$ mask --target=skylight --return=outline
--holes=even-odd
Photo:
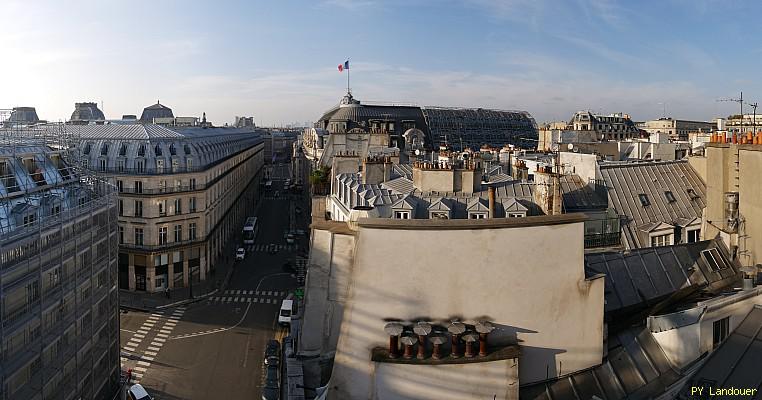
[[[665,191],[664,193],[667,200],[670,203],[676,202],[676,198],[675,197],[671,191]]]
[[[640,201],[643,207],[648,206],[651,204],[649,199],[648,196],[649,195],[643,194],[642,193],[638,195]]]

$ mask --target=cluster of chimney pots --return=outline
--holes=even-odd
[[[762,130],[756,133],[748,132],[739,134],[735,132],[730,137],[725,133],[712,134],[710,138],[710,143],[722,143],[745,144],[762,144]]]
[[[434,332],[431,324],[427,322],[417,322],[412,326],[412,330],[397,322],[392,322],[385,325],[384,330],[389,336],[389,346],[388,357],[394,359],[401,357],[408,359],[416,358],[421,359],[427,358],[426,351],[427,341],[431,341],[433,348],[431,357],[436,360],[444,358],[441,346],[449,341],[444,332]],[[450,335],[451,349],[449,357],[454,358],[464,357],[469,358],[477,357],[474,343],[478,342],[478,357],[488,356],[488,334],[495,328],[489,321],[478,321],[474,326],[474,330],[469,330],[465,324],[454,320],[446,328]],[[460,340],[465,341],[465,352],[461,353]],[[400,355],[400,341],[403,347],[403,353]],[[418,343],[417,352],[414,356],[414,348]]]

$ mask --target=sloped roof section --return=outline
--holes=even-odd
[[[731,259],[728,251],[719,239],[694,243],[639,249],[625,252],[595,253],[585,255],[585,269],[587,277],[605,273],[605,312],[617,314],[645,308],[669,297],[693,292],[701,289],[712,290],[719,290],[737,281],[740,277],[740,265]]]
[[[686,219],[701,217],[702,210],[706,205],[706,185],[687,162],[681,161],[621,163],[604,163],[600,165],[601,174],[605,182],[610,206],[620,215],[625,217],[622,222],[623,243],[630,249],[650,246],[645,236],[638,234],[637,227],[656,222],[664,222],[674,225]]]
[[[680,399],[691,399],[691,387],[704,386],[704,393],[708,393],[709,387],[722,388],[756,389],[755,396],[748,396],[743,398],[762,399],[762,375],[760,371],[760,359],[762,359],[762,305],[755,305],[746,317],[730,336],[713,352],[702,366],[686,384],[680,394]],[[732,396],[725,396],[729,398],[737,398]]]

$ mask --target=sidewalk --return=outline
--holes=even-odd
[[[206,275],[206,280],[199,282],[193,282],[192,287],[171,288],[169,299],[163,291],[152,293],[123,290],[119,290],[120,308],[144,310],[150,310],[178,305],[187,304],[201,300],[216,293],[220,290],[224,291],[232,274],[235,264],[234,255],[237,243],[241,242],[242,238],[239,232],[225,245],[222,256],[215,266],[215,270]],[[253,210],[253,215],[258,215],[259,209],[262,202],[260,198]]]

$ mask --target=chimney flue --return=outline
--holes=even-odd
[[[425,353],[426,341],[427,336],[431,333],[432,329],[431,325],[426,322],[418,322],[413,329],[414,333],[418,335],[418,339],[419,345],[417,355],[417,359],[425,359],[426,357]]]
[[[479,334],[472,332],[470,332],[464,335],[463,334],[463,339],[466,343],[465,352],[465,357],[470,358],[475,357],[474,348],[474,343],[479,341]]]
[[[451,357],[456,358],[460,357],[459,345],[460,335],[464,333],[466,329],[464,324],[459,322],[453,322],[448,326],[448,330],[451,335],[451,343],[452,347],[451,352]]]
[[[486,356],[488,353],[488,346],[487,337],[490,332],[494,330],[494,326],[488,321],[480,321],[475,325],[475,329],[479,334],[479,356]]]
[[[400,340],[404,346],[404,352],[403,356],[405,359],[409,359],[413,358],[413,347],[417,342],[417,340],[415,336],[403,336]]]
[[[441,347],[447,340],[444,336],[438,334],[430,336],[430,341],[432,342],[433,346],[432,359],[438,360],[442,358]]]
[[[495,212],[496,191],[494,186],[489,186],[488,189],[488,200],[489,214],[489,218],[494,218],[496,217]]]
[[[403,330],[403,326],[401,324],[394,322],[385,325],[384,330],[390,337],[389,346],[389,358],[399,358],[399,350],[398,339]]]

